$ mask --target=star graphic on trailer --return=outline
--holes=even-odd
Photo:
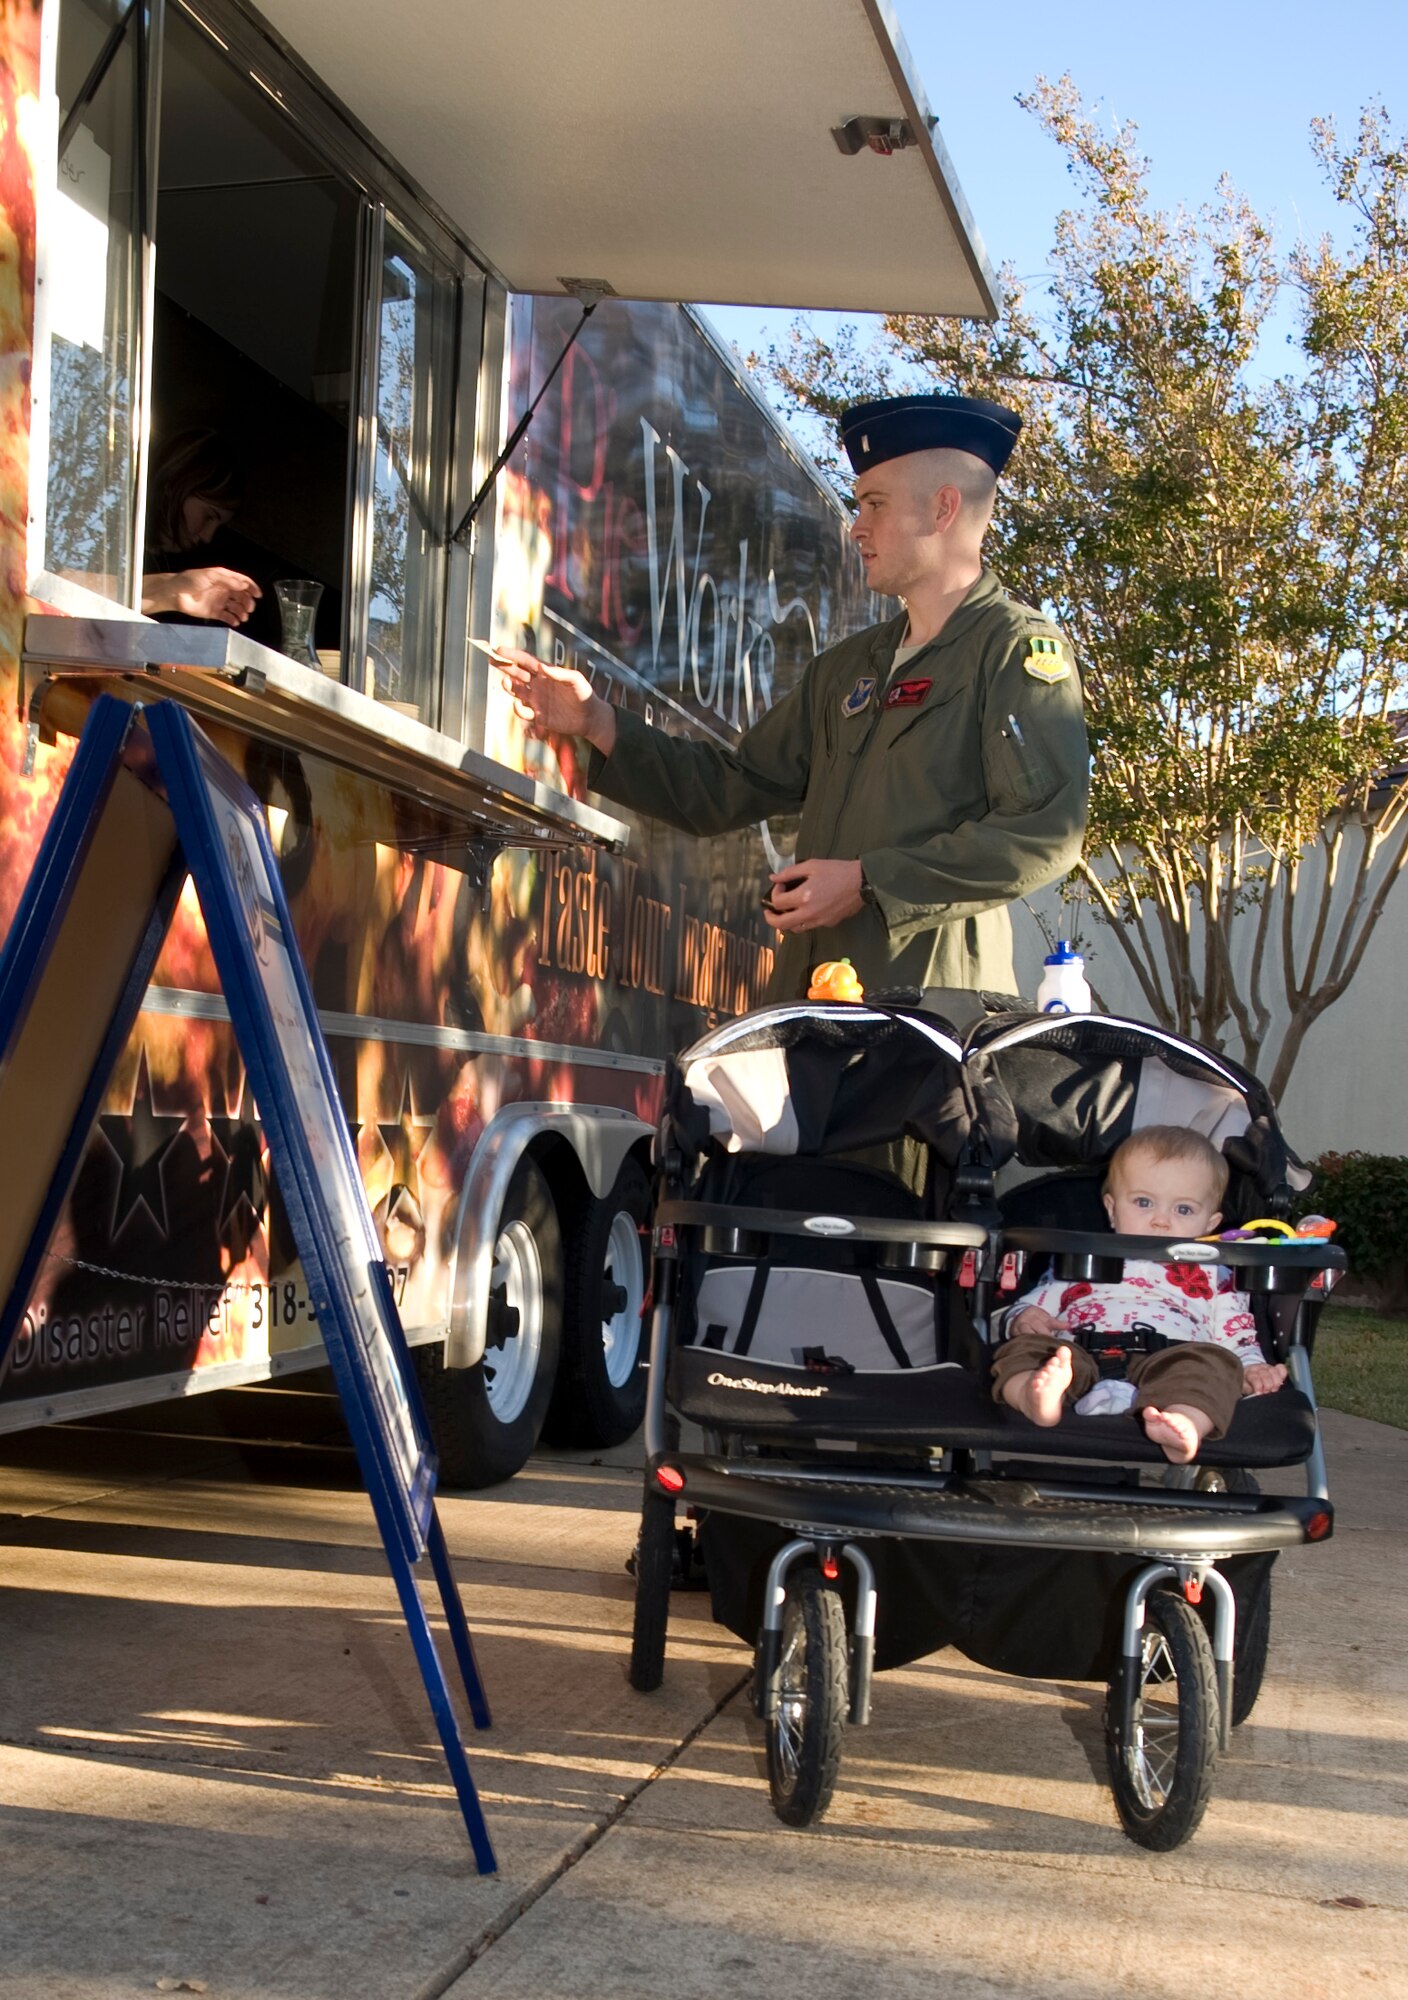
[[[129,1112],[100,1114],[97,1125],[120,1165],[120,1177],[110,1224],[110,1240],[116,1242],[139,1207],[145,1207],[153,1224],[164,1238],[169,1230],[161,1167],[166,1155],[186,1124],[185,1113],[159,1114],[154,1110],[146,1048],[140,1053],[131,1106]]]
[[[422,1117],[416,1112],[409,1076],[403,1079],[400,1105],[395,1123],[378,1121],[378,1130],[391,1161],[387,1198],[387,1217],[395,1215],[402,1206],[403,1197],[414,1205],[416,1223],[422,1218],[421,1192],[418,1163],[434,1135],[435,1121],[433,1117]],[[419,1145],[415,1145],[415,1133],[426,1133]]]
[[[272,1175],[266,1171],[263,1154],[264,1144],[258,1111],[246,1073],[240,1087],[236,1112],[220,1114],[212,1112],[208,1120],[212,1134],[227,1166],[220,1205],[219,1228],[223,1232],[243,1201],[247,1203],[258,1223],[264,1220]],[[354,1151],[361,1122],[349,1122],[349,1131]]]
[[[268,1198],[268,1190],[262,1155],[262,1138],[257,1121],[257,1111],[246,1075],[242,1083],[235,1115],[211,1115],[209,1122],[213,1136],[226,1161],[226,1175],[220,1203],[219,1228],[223,1233],[242,1202],[247,1203],[257,1221],[262,1221]]]

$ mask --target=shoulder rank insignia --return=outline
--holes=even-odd
[[[876,675],[863,675],[857,681],[851,692],[842,699],[841,706],[843,716],[852,717],[863,712],[868,705],[876,687]]]
[[[1072,670],[1062,641],[1059,637],[1042,635],[1030,637],[1029,649],[1023,664],[1028,675],[1046,684],[1056,684],[1067,678]]]

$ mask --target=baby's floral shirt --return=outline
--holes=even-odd
[[[1112,1283],[1067,1282],[1055,1279],[1043,1281],[1007,1308],[1006,1320],[1035,1305],[1063,1322],[1065,1328],[1120,1332],[1141,1324],[1170,1339],[1208,1342],[1230,1348],[1247,1366],[1264,1360],[1247,1296],[1235,1289],[1230,1271],[1193,1263],[1162,1264],[1132,1259],[1125,1262],[1123,1279]]]

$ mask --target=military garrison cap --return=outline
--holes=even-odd
[[[978,457],[1000,474],[1016,442],[1022,420],[1017,413],[989,400],[942,393],[929,393],[869,401],[849,407],[841,417],[842,440],[854,470],[858,474],[897,457],[934,448],[958,449]]]

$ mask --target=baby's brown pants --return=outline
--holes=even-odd
[[[1138,1388],[1132,1411],[1174,1404],[1199,1409],[1211,1419],[1210,1441],[1224,1436],[1244,1389],[1243,1364],[1230,1349],[1205,1342],[1176,1341],[1151,1353],[1130,1354],[1124,1370],[1125,1377]],[[1012,1376],[1037,1369],[1062,1346],[1070,1348],[1074,1376],[1063,1400],[1067,1411],[1098,1381],[1100,1372],[1096,1358],[1082,1345],[1047,1335],[1021,1331],[998,1347],[992,1362],[992,1390],[995,1400],[1004,1401],[1003,1389]]]

